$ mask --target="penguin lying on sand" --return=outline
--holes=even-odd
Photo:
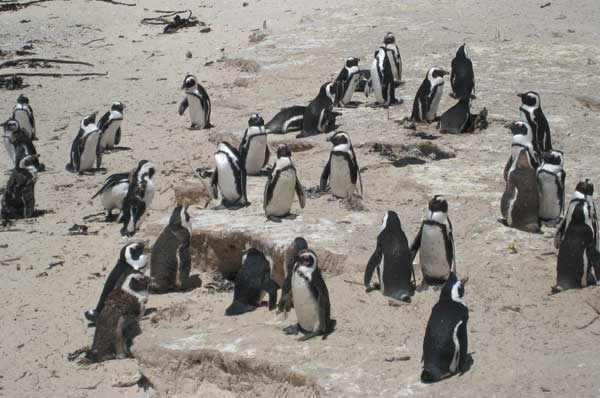
[[[265,126],[266,134],[283,134],[293,130],[302,130],[303,121],[303,117],[306,110],[306,106],[290,106],[292,107],[282,108]]]

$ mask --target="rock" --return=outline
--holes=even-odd
[[[186,179],[181,185],[177,185],[173,187],[176,204],[187,204],[189,205],[198,204],[205,207],[211,199],[209,194],[208,185],[203,181],[196,179]]]
[[[233,85],[237,87],[248,87],[250,84],[254,79],[250,77],[239,77],[234,80]]]
[[[291,136],[288,138],[274,138],[273,139],[274,135],[269,135],[269,145],[275,150],[278,144],[284,144],[288,145],[292,152],[292,154],[307,151],[313,148],[314,144],[311,143],[306,140],[298,140]]]
[[[223,62],[225,67],[238,69],[242,72],[249,73],[257,73],[260,69],[260,65],[256,61],[247,59],[239,58],[227,58],[223,60]]]
[[[262,41],[269,35],[261,31],[256,31],[249,35],[249,42],[252,43],[257,43]]]

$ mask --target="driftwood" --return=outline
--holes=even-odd
[[[107,76],[109,73],[97,73],[93,72],[89,73],[38,73],[18,72],[14,72],[16,73],[0,74],[0,79],[9,78],[19,76],[28,76],[51,77],[60,77],[81,76]]]
[[[132,7],[137,5],[134,3],[124,3],[112,0],[96,0],[99,1],[104,2],[117,5],[129,6]]]
[[[140,22],[141,24],[152,25],[166,25],[163,31],[164,34],[173,33],[180,29],[201,25],[199,26],[205,26],[206,24],[197,20],[197,18],[192,16],[192,10],[187,10],[185,11],[155,11],[165,14],[158,17],[153,17],[143,18]],[[187,17],[180,17],[180,14],[187,14]],[[167,19],[173,16],[173,20]]]
[[[71,64],[84,65],[93,67],[94,65],[90,63],[79,61],[66,60],[58,59],[32,58],[22,58],[18,59],[6,61],[0,64],[0,69],[12,67],[22,64],[33,63],[42,63],[40,62],[48,63]]]
[[[21,89],[27,86],[24,83],[22,78],[17,76],[11,76],[7,78],[0,78],[0,89],[15,90]]]
[[[7,11],[17,11],[24,8],[28,7],[32,5],[45,2],[51,1],[53,0],[36,0],[34,1],[33,1],[22,3],[13,2],[4,4],[0,4],[0,12]]]

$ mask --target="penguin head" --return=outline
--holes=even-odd
[[[87,115],[82,118],[81,123],[81,128],[85,128],[91,125],[95,125],[96,118],[97,112],[93,112],[92,114]]]
[[[304,237],[296,237],[293,242],[292,244],[294,248],[294,250],[298,253],[303,250],[309,249],[308,248],[308,244]]]
[[[261,127],[259,126],[264,126],[264,121],[262,117],[257,114],[253,114],[248,121],[248,125],[251,126],[256,126]]]
[[[189,205],[178,205],[173,211],[169,221],[169,225],[174,226],[181,226],[191,231],[191,218],[187,211]]]
[[[458,49],[456,53],[456,58],[468,58],[468,51],[464,42]]]
[[[197,80],[196,77],[190,74],[188,74],[184,79],[181,89],[193,89],[195,88],[197,84]]]
[[[33,168],[37,170],[35,167],[35,162],[39,157],[38,153],[33,155],[26,155],[22,157],[17,161],[18,167],[18,168],[23,169],[29,169],[33,167]]]
[[[528,91],[530,92],[520,93],[516,95],[521,98],[521,100],[522,104],[528,106],[532,107],[537,108],[541,106],[541,102],[539,94],[533,91]]]
[[[217,148],[215,153],[221,152],[227,154],[235,159],[239,159],[240,157],[239,151],[226,141],[222,141],[218,143]]]
[[[322,85],[319,91],[318,97],[327,98],[328,98],[333,102],[335,102],[335,90],[334,83],[330,82],[329,82],[322,84]]]
[[[448,204],[444,196],[440,195],[436,195],[429,201],[428,206],[429,211],[433,213],[436,212],[440,212],[447,213],[448,211]]]
[[[278,159],[284,157],[291,157],[292,153],[291,154],[291,150],[287,144],[279,144],[276,151]]]
[[[343,145],[350,145],[351,143],[349,135],[346,132],[342,131],[338,131],[340,132],[336,132],[333,136],[327,138],[327,141],[329,141],[334,145],[332,146]]]
[[[449,74],[449,72],[448,72],[443,69],[439,67],[433,67],[428,71],[427,78],[431,81],[441,80],[443,81],[444,76]]]
[[[309,249],[305,249],[299,252],[294,267],[294,271],[298,270],[301,266],[311,271],[318,267],[318,261],[315,252]]]
[[[356,57],[350,57],[348,58],[347,58],[345,66],[348,68],[354,67],[358,67],[358,64],[360,59]]]
[[[125,105],[122,103],[118,101],[114,102],[113,102],[111,106],[111,110],[114,111],[123,112],[124,108],[125,110]]]
[[[392,211],[388,211],[383,215],[382,223],[380,229],[380,233],[385,230],[391,232],[401,232],[402,230],[401,223],[399,217],[396,212]]]
[[[451,272],[447,281],[443,287],[441,292],[439,301],[453,301],[464,305],[464,286],[469,279],[458,280],[455,273]]]
[[[9,119],[3,123],[2,126],[4,128],[5,136],[12,136],[12,133],[16,132],[20,129],[20,125],[17,120],[13,119]]]
[[[150,161],[146,160],[141,160],[138,164],[138,166],[135,172],[138,184],[143,181],[152,180],[155,173],[155,169],[153,165]]]
[[[542,158],[544,162],[549,164],[561,166],[561,167],[564,166],[564,155],[562,151],[556,150],[549,150],[551,151],[546,151],[542,153]]]
[[[17,99],[17,103],[22,104],[29,104],[29,99],[24,94],[20,94],[18,98]]]
[[[122,290],[134,296],[144,296],[144,302],[147,298],[147,293],[149,286],[150,278],[146,277],[144,274],[136,272],[129,273],[125,274],[120,278],[123,280],[120,286]]]
[[[532,131],[531,127],[528,122],[521,121],[517,121],[512,123],[509,128],[513,137],[513,142],[516,138],[520,138],[527,137],[530,141],[532,138]]]
[[[126,263],[135,270],[143,273],[147,263],[147,256],[143,254],[146,246],[146,242],[141,241],[131,243],[127,244],[121,249],[120,259]]]
[[[594,192],[594,185],[588,180],[590,179],[584,179],[586,180],[579,181],[577,185],[576,186],[576,191],[581,193],[586,196],[593,196]]]
[[[395,37],[393,33],[388,31],[384,37],[383,43],[386,45],[395,43]]]

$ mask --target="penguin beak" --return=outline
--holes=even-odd
[[[519,93],[518,92],[517,97],[521,98],[526,94],[520,93]]]
[[[465,277],[467,278],[461,279],[461,282],[464,287],[469,280],[469,277]]]
[[[444,70],[442,70],[442,74],[443,76],[451,74],[447,71],[445,70]]]

